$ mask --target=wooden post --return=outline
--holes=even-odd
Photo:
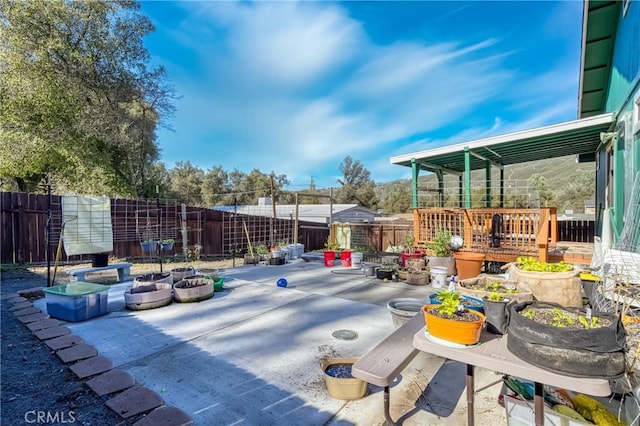
[[[299,205],[298,194],[296,191],[295,196],[295,211],[294,232],[294,244],[297,244],[299,235],[298,236],[299,228]]]

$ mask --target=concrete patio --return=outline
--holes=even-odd
[[[310,425],[375,425],[384,423],[382,389],[371,385],[367,397],[353,401],[335,400],[328,395],[319,362],[322,357],[359,357],[395,330],[386,304],[391,298],[410,297],[425,299],[434,290],[429,286],[413,286],[400,282],[386,282],[366,276],[358,269],[337,267],[327,268],[320,263],[297,260],[282,266],[244,266],[220,271],[225,278],[225,291],[215,293],[214,298],[198,303],[179,304],[143,311],[124,310],[123,292],[131,283],[112,285],[109,292],[109,313],[83,322],[65,324],[72,332],[97,349],[98,354],[111,360],[116,368],[129,373],[139,384],[158,393],[167,405],[181,409],[193,419],[195,424]],[[436,376],[445,360],[421,352],[406,369],[391,391],[391,412],[394,419],[402,418],[404,425],[465,425],[467,416],[464,392],[464,370],[450,365]],[[506,425],[505,409],[497,403],[501,386],[497,385],[476,394],[476,425]],[[499,379],[494,372],[476,369],[476,390]],[[359,336],[354,340],[339,340],[331,334],[340,329],[354,330]],[[281,276],[288,280],[288,288],[277,287],[276,282]],[[46,313],[46,300],[40,299],[33,304]]]

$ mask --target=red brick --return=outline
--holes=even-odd
[[[71,334],[67,334],[62,336],[45,341],[45,344],[50,348],[55,351],[63,349],[80,344],[85,343],[81,337]]]
[[[119,392],[132,387],[135,385],[135,381],[131,375],[126,372],[119,369],[114,369],[98,376],[86,382],[87,386],[94,391],[97,395],[102,396],[116,392]]]
[[[163,406],[158,408],[157,408],[135,423],[134,426],[186,426],[193,425],[193,421],[187,414],[175,407]]]
[[[103,373],[112,369],[113,368],[113,364],[111,360],[105,357],[95,356],[79,362],[71,366],[70,365],[70,369],[75,375],[81,379]]]
[[[97,349],[91,345],[83,343],[66,349],[59,350],[56,354],[63,362],[68,363],[92,357],[97,355],[98,353]]]
[[[42,319],[42,320],[26,324],[27,328],[32,331],[36,331],[58,326],[61,322],[56,319],[49,318],[47,319]]]
[[[136,386],[125,391],[108,400],[105,404],[123,418],[128,418],[148,411],[163,405],[163,401],[157,393],[145,387]]]
[[[21,322],[25,324],[31,323],[42,320],[48,319],[50,317],[46,314],[41,312],[37,313],[31,314],[30,315],[18,316],[17,319]]]
[[[47,328],[39,330],[34,333],[37,338],[41,340],[45,340],[54,338],[70,334],[71,330],[67,327],[63,326],[57,326],[55,327]]]

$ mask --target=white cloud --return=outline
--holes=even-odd
[[[392,177],[394,168],[400,175],[407,171],[388,163],[389,156],[440,145],[504,133],[512,126],[541,122],[566,113],[565,90],[575,85],[565,65],[530,80],[503,65],[513,52],[495,38],[463,43],[454,41],[425,43],[417,40],[398,40],[386,45],[377,45],[365,35],[363,24],[354,20],[336,3],[258,2],[252,3],[210,2],[187,2],[180,4],[192,13],[180,24],[185,34],[176,34],[179,43],[195,61],[184,65],[183,72],[191,72],[195,79],[181,78],[178,89],[183,98],[178,104],[177,119],[189,127],[177,128],[173,140],[179,144],[178,152],[203,168],[219,164],[228,169],[275,171],[306,184],[311,176],[326,175],[325,169],[337,170],[341,160],[348,154],[369,166],[375,180]],[[459,128],[469,114],[497,99],[532,103],[542,111],[531,119],[510,125],[507,120],[499,116],[490,128],[475,123],[444,139],[423,138],[425,134],[457,123]],[[216,146],[215,155],[193,157],[188,150],[190,139],[208,140]],[[410,142],[399,149],[397,141],[413,139],[423,135],[420,142]],[[561,80],[568,82],[555,99],[552,95]],[[513,108],[524,111],[524,103]],[[327,177],[328,184],[334,184],[334,178]]]

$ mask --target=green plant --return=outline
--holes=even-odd
[[[585,329],[593,329],[598,328],[602,326],[598,321],[598,317],[594,316],[591,317],[591,319],[588,319],[584,316],[579,316],[578,319],[579,323],[582,324]]]
[[[427,248],[433,252],[434,256],[439,257],[451,257],[451,246],[450,248],[451,233],[446,230],[437,230],[434,237],[433,241],[427,244]]]
[[[523,311],[521,314],[525,317],[532,320],[535,318],[535,311],[533,310],[525,310],[527,311]]]
[[[495,292],[490,292],[488,298],[488,300],[498,302],[505,300],[501,293]]]
[[[407,234],[405,237],[403,245],[404,247],[404,251],[410,254],[413,254],[416,250],[415,243],[415,239],[412,234]]]
[[[330,237],[328,237],[325,243],[325,251],[334,251],[338,249],[340,247],[338,243],[330,240]]]
[[[551,325],[556,327],[565,328],[569,325],[573,324],[574,322],[573,318],[564,311],[559,308],[553,308],[553,317],[551,321]]]
[[[263,244],[256,247],[256,253],[259,254],[268,254],[269,252],[269,248],[265,245]]]
[[[572,269],[572,264],[567,264],[563,261],[556,263],[550,263],[538,261],[537,259],[530,257],[524,257],[522,256],[517,258],[517,263],[520,268],[524,271],[543,272],[566,272]]]
[[[161,241],[161,244],[172,244],[174,243],[174,239],[172,239],[168,238],[170,239],[165,239]]]

